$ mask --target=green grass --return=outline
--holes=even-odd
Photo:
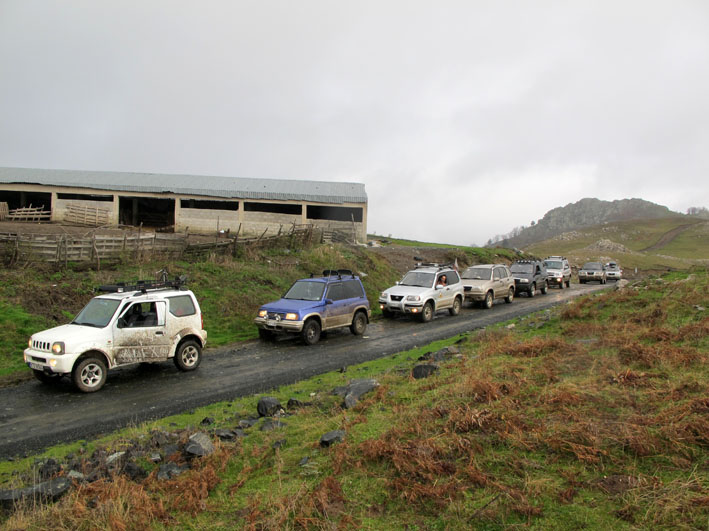
[[[119,482],[102,487],[104,505],[116,498],[123,508],[109,513],[87,509],[87,497],[96,493],[75,493],[44,512],[24,512],[5,522],[8,527],[40,528],[50,522],[57,528],[86,527],[136,527],[146,514],[154,528],[218,528],[502,529],[521,526],[537,529],[570,529],[705,528],[709,520],[709,437],[709,316],[694,306],[709,307],[709,274],[704,270],[649,279],[629,289],[592,294],[557,308],[528,316],[470,335],[460,346],[462,356],[443,363],[435,377],[413,381],[409,374],[419,355],[452,344],[458,337],[349,368],[345,373],[331,372],[268,393],[284,403],[292,396],[313,404],[284,418],[286,428],[266,433],[254,428],[237,445],[224,445],[219,456],[163,488],[152,482],[120,488]],[[89,449],[125,447],[159,425],[169,430],[198,425],[203,416],[215,417],[217,427],[233,427],[238,419],[255,414],[257,395],[131,428],[87,445]],[[332,388],[362,377],[374,377],[382,385],[351,410],[341,409],[341,399],[329,393]],[[326,450],[317,445],[321,434],[336,428],[346,430],[346,441]],[[0,466],[3,479],[31,466],[32,458]],[[142,493],[150,499],[148,506],[131,506],[127,491]],[[52,448],[47,454],[61,456],[77,447]],[[285,444],[276,451],[272,443],[283,439]],[[157,508],[169,508],[165,516]]]
[[[210,347],[258,337],[253,320],[259,305],[280,298],[295,280],[332,268],[346,268],[362,274],[363,283],[374,314],[380,313],[376,302],[380,292],[394,284],[401,276],[384,258],[363,248],[353,248],[337,245],[321,245],[306,249],[274,249],[237,258],[219,257],[204,260],[173,262],[168,265],[171,275],[186,274],[189,279],[188,287],[193,290],[201,306]],[[0,321],[8,332],[0,340],[0,376],[26,373],[21,357],[30,335],[43,329],[69,322],[92,297],[96,286],[121,281],[155,278],[155,273],[167,265],[162,261],[135,263],[129,262],[107,266],[98,271],[77,265],[60,269],[41,264],[32,268],[4,268],[0,273],[0,299],[5,309],[0,316]]]
[[[381,313],[376,302],[381,291],[393,285],[401,276],[383,256],[366,248],[335,245],[319,245],[305,249],[271,249],[236,257],[215,257],[193,261],[180,261],[167,264],[163,261],[141,262],[126,261],[118,264],[104,265],[100,272],[77,263],[65,268],[39,264],[29,268],[6,268],[0,271],[0,300],[10,308],[0,320],[10,331],[0,342],[0,375],[18,375],[26,371],[20,358],[29,335],[43,329],[69,322],[94,295],[94,287],[112,282],[155,278],[156,272],[167,266],[171,275],[186,274],[189,279],[189,288],[193,290],[200,303],[208,336],[208,345],[213,347],[258,337],[253,318],[260,305],[280,298],[295,280],[333,268],[351,269],[360,274],[374,315]],[[499,248],[493,249],[461,247],[458,252],[460,263],[510,261],[518,257],[512,250]]]
[[[29,314],[22,308],[16,305],[0,302],[0,329],[4,331],[0,335],[0,352],[8,353],[6,365],[0,366],[0,375],[10,374],[26,369],[22,356],[22,350],[26,347],[29,336],[36,331],[48,326],[47,320],[41,317]]]

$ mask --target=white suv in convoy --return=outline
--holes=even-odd
[[[199,305],[193,293],[185,288],[183,278],[174,281],[154,282],[140,282],[134,285],[119,284],[98,288],[106,294],[93,297],[71,323],[33,334],[24,353],[24,361],[33,371],[36,378],[45,383],[54,382],[67,374],[79,390],[87,393],[98,391],[105,383],[108,370],[120,366],[143,362],[162,362],[172,357],[177,368],[183,371],[191,371],[199,366],[207,337]]]
[[[395,313],[410,314],[418,317],[420,321],[427,322],[431,320],[436,312],[445,309],[452,315],[457,315],[462,307],[464,291],[458,272],[451,266],[423,263],[407,273],[398,284],[382,292],[379,298],[379,304],[384,317],[392,317]]]
[[[549,286],[558,285],[561,290],[565,287],[563,286],[570,287],[571,275],[571,268],[567,259],[561,256],[549,256],[544,261],[547,272],[547,281]]]

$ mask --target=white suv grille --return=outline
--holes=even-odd
[[[51,346],[50,342],[46,342],[34,340],[32,342],[32,347],[33,349],[43,351],[50,352]]]

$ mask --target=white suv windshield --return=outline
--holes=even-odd
[[[434,273],[420,272],[414,271],[407,273],[400,283],[400,285],[409,286],[421,287],[425,287],[429,288],[432,287],[435,275]]]
[[[120,303],[121,300],[94,298],[85,306],[72,322],[72,324],[82,325],[103,328],[109,323]]]
[[[480,268],[473,267],[466,269],[462,275],[462,279],[472,279],[489,280],[491,279],[492,269],[488,268]]]
[[[313,281],[304,280],[302,281],[297,281],[288,291],[283,298],[288,299],[315,301],[321,300],[325,287],[325,283]]]
[[[562,269],[562,262],[558,261],[551,261],[547,260],[546,262],[545,260],[545,264],[548,269]]]

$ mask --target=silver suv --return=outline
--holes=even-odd
[[[571,268],[567,259],[561,256],[549,256],[544,261],[547,272],[547,281],[549,286],[557,285],[561,290],[565,286],[570,288],[571,272]]]
[[[464,296],[466,301],[469,300],[474,303],[479,302],[483,308],[488,309],[492,307],[495,299],[504,298],[505,302],[510,303],[513,301],[515,293],[515,280],[507,266],[502,264],[483,264],[469,267],[462,273],[462,279],[464,286]]]
[[[421,322],[427,322],[431,320],[436,312],[445,309],[452,315],[457,315],[460,311],[463,301],[463,285],[457,272],[453,267],[436,264],[419,264],[416,268],[408,272],[397,285],[382,292],[379,298],[379,304],[384,317],[391,317],[397,313],[416,315]]]

